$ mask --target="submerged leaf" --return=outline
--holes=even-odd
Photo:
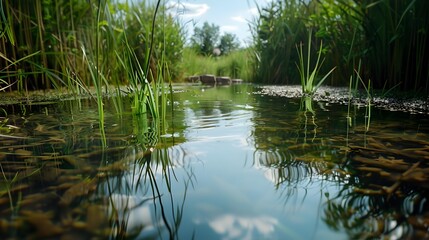
[[[33,236],[37,239],[52,237],[60,234],[65,230],[59,226],[55,225],[52,221],[53,215],[55,215],[51,212],[42,212],[26,211],[22,211],[22,213],[25,217],[26,222],[30,223],[36,230],[35,236]]]
[[[76,198],[80,197],[85,196],[92,192],[96,189],[97,180],[96,179],[93,179],[89,180],[85,180],[81,182],[74,185],[67,190],[66,191],[61,198],[59,204],[63,206],[67,206],[71,204]]]

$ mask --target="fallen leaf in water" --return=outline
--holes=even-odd
[[[65,139],[64,138],[54,137],[49,137],[48,142],[55,142],[66,143]]]
[[[33,130],[40,132],[44,132],[45,130],[45,126],[43,125],[37,124],[37,127]]]
[[[41,173],[43,181],[50,182],[52,182],[57,179],[60,175],[62,171],[60,169],[53,167],[44,167],[41,171]]]
[[[37,193],[24,196],[24,199],[20,202],[21,206],[25,206],[29,205],[30,207],[35,206],[39,204],[46,204],[54,197],[56,197],[51,194],[45,192],[43,193]]]
[[[92,205],[88,207],[87,212],[86,229],[90,232],[101,229],[101,227],[107,223],[106,219],[108,219],[102,207],[98,205]]]
[[[66,191],[61,198],[59,204],[63,206],[67,206],[71,204],[77,197],[81,197],[87,195],[91,192],[93,192],[96,188],[97,179],[93,179],[89,180],[87,179],[74,185],[67,190]]]
[[[27,150],[23,149],[17,149],[16,151],[15,149],[15,154],[19,155],[20,156],[30,156],[32,155],[32,151]]]
[[[25,221],[32,225],[35,229],[36,230],[35,237],[37,239],[52,237],[60,234],[64,231],[61,227],[56,225],[52,222],[53,214],[52,212],[44,212],[26,211],[22,211],[22,213],[25,219]]]

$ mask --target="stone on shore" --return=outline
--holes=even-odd
[[[216,77],[213,75],[201,75],[200,78],[200,82],[203,84],[209,84],[211,85],[216,84]]]
[[[222,77],[216,77],[216,84],[219,85],[227,85],[231,84],[231,78],[229,77],[224,76]]]

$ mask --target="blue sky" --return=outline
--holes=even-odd
[[[191,36],[195,26],[201,27],[205,21],[212,23],[220,27],[221,34],[226,32],[235,34],[243,45],[250,41],[251,37],[251,34],[249,30],[248,23],[257,13],[256,4],[260,6],[265,6],[269,0],[170,0],[168,4],[174,7],[172,11],[179,18],[181,22],[185,24],[189,36]]]

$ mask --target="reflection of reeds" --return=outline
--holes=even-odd
[[[372,102],[371,87],[371,82],[372,81],[368,80],[368,85],[366,85],[359,74],[359,72],[356,72],[357,76],[357,78],[362,84],[365,90],[366,94],[366,103],[365,108],[366,106],[365,117],[365,127],[366,131],[368,131],[370,126],[371,118],[371,106]]]
[[[312,105],[313,103],[313,99],[309,96],[303,96],[301,99],[300,111],[301,111],[302,116],[304,116],[304,125],[303,129],[304,133],[304,144],[306,144],[307,136],[308,122],[308,118],[307,113],[309,112],[311,115],[311,122],[313,125],[313,135],[312,142],[317,136],[317,129],[318,125],[316,123],[316,114],[314,110]]]
[[[111,228],[115,231],[111,233],[116,237],[128,237],[134,232],[138,237],[138,232],[145,231],[149,231],[152,233],[146,233],[154,237],[159,234],[163,235],[167,230],[169,239],[173,239],[177,237],[177,231],[180,226],[186,193],[184,196],[183,202],[177,206],[175,197],[173,195],[172,181],[174,181],[173,163],[171,161],[167,149],[157,149],[151,148],[144,151],[145,147],[141,145],[136,145],[124,159],[129,165],[129,170],[124,172],[117,176],[108,177],[107,183],[107,191],[100,194],[106,194],[110,200]],[[189,182],[185,181],[185,193]],[[166,211],[171,208],[171,213]],[[171,204],[168,207],[164,204]],[[132,224],[132,230],[130,224]]]
[[[375,134],[366,137],[367,141],[362,146],[361,137],[372,133],[366,131],[366,125],[362,127],[361,133],[349,139],[349,149],[344,169],[349,169],[347,174],[337,179],[344,185],[335,197],[328,200],[325,210],[324,221],[330,226],[336,229],[344,229],[351,239],[383,238],[412,239],[418,239],[427,238],[428,226],[422,223],[427,222],[428,198],[428,184],[429,178],[428,163],[423,159],[429,159],[427,134],[406,134],[397,132],[403,123],[390,125],[373,123],[372,130]]]
[[[59,106],[33,107],[34,114],[19,116],[11,114],[5,120],[0,122],[0,131],[6,136],[1,136],[0,157],[1,164],[0,183],[4,188],[0,192],[0,210],[3,211],[1,235],[26,239],[31,233],[36,238],[54,238],[67,235],[72,232],[78,238],[86,238],[92,236],[104,239],[109,237],[106,232],[118,237],[124,234],[129,237],[133,233],[124,233],[124,230],[131,227],[126,221],[130,213],[138,212],[140,206],[154,203],[160,196],[166,209],[174,209],[173,221],[169,211],[165,210],[166,218],[174,234],[180,223],[181,214],[178,209],[184,209],[180,199],[174,199],[174,207],[167,206],[171,198],[164,189],[170,189],[172,194],[171,182],[175,180],[171,168],[178,166],[171,161],[185,155],[171,156],[180,153],[167,151],[171,144],[159,139],[157,121],[151,121],[144,115],[125,114],[118,119],[126,118],[128,122],[105,129],[108,148],[103,148],[100,141],[102,137],[98,131],[98,120],[97,107],[82,111],[81,105],[93,104],[92,100],[81,99],[77,101],[60,102]],[[118,220],[117,215],[109,225],[106,209],[108,205],[106,201],[109,192],[115,194],[129,195],[135,203],[134,207],[125,207],[122,220]],[[160,193],[152,196],[150,177],[157,183]],[[140,175],[141,181],[137,183],[130,179],[131,174]],[[112,121],[117,123],[118,118],[106,118],[106,125],[111,126]],[[109,117],[115,111],[108,104],[105,110]],[[146,171],[146,165],[152,169],[152,175]],[[108,191],[106,185],[109,180],[112,188]],[[142,126],[142,119],[146,120],[146,127]],[[168,178],[168,187],[165,187],[165,178]],[[140,194],[148,189],[147,195]],[[37,115],[37,108],[43,113]],[[61,209],[61,214],[57,214],[57,209]],[[160,211],[158,202],[156,209]],[[164,228],[162,221],[159,226]],[[114,228],[114,233],[109,232]],[[14,234],[11,229],[16,229]],[[163,172],[157,171],[163,168]]]
[[[14,212],[14,203],[13,198],[11,192],[11,186],[17,179],[17,174],[18,176],[17,172],[14,177],[9,181],[9,180],[5,174],[2,164],[0,164],[1,171],[3,176],[3,179],[6,190],[9,200],[9,205],[12,212]],[[3,195],[2,193],[1,195]]]

